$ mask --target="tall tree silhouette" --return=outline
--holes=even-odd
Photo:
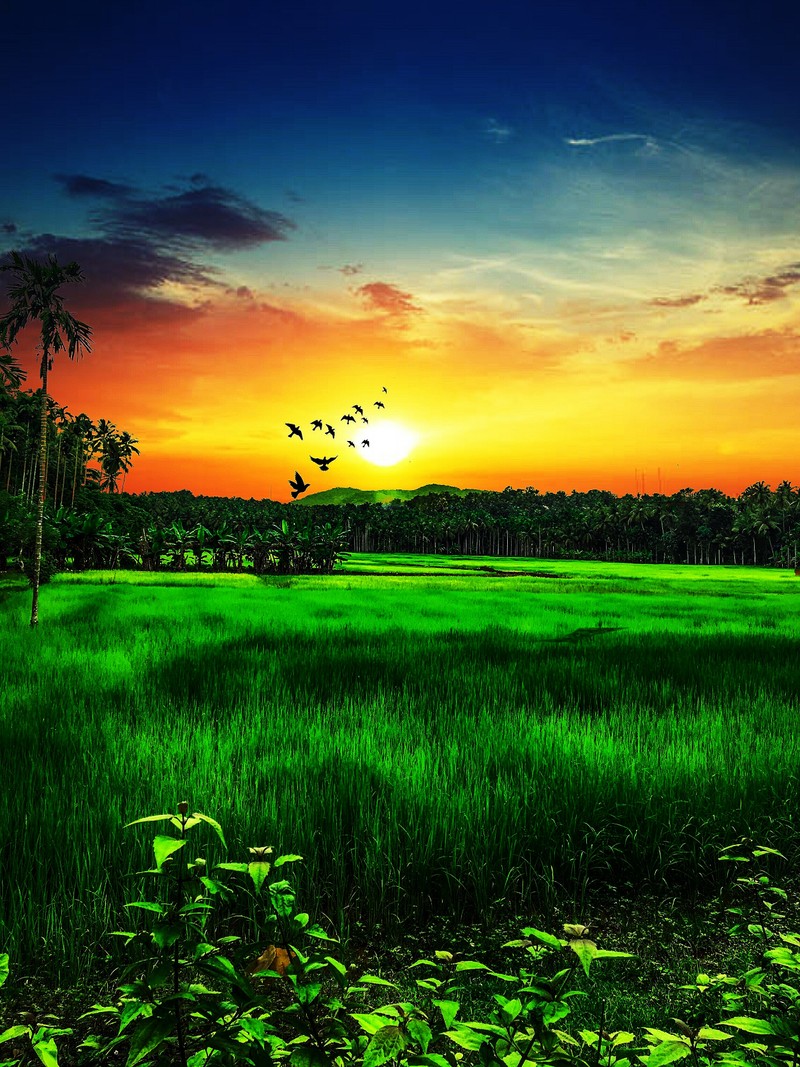
[[[39,324],[42,359],[40,364],[41,398],[39,460],[39,486],[34,560],[32,608],[30,626],[38,625],[38,605],[42,550],[43,518],[47,479],[47,421],[48,407],[47,378],[55,353],[66,351],[71,360],[90,349],[91,328],[65,310],[62,297],[58,291],[63,284],[83,279],[80,267],[74,262],[61,266],[54,255],[49,255],[47,263],[43,263],[11,251],[11,263],[0,266],[0,270],[13,272],[14,280],[7,293],[12,307],[0,320],[0,346],[9,349],[23,328],[34,321]]]

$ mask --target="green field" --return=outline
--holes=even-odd
[[[467,923],[493,915],[534,916],[564,899],[577,907],[635,889],[688,898],[711,896],[719,882],[716,849],[743,834],[764,838],[795,860],[800,853],[797,649],[800,636],[800,580],[788,571],[451,557],[351,556],[344,572],[330,577],[262,578],[246,575],[97,572],[60,576],[42,589],[41,625],[29,630],[30,593],[18,578],[0,583],[0,728],[6,787],[0,795],[0,943],[15,958],[80,974],[88,972],[146,860],[147,828],[121,830],[127,820],[171,809],[182,799],[223,822],[233,860],[252,844],[303,854],[294,876],[307,907],[342,931],[380,921],[407,930],[442,914]]]

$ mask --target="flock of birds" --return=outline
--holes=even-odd
[[[289,479],[289,484],[292,488],[291,497],[295,499],[310,487],[310,483],[304,481],[300,473],[296,471],[294,480]],[[321,471],[328,471],[330,465],[339,456],[319,457],[309,456],[310,460],[319,467]],[[284,423],[290,430],[288,438],[297,437],[302,441],[304,436],[301,427],[291,422]],[[369,424],[369,419],[365,417],[363,407],[357,403],[351,407],[360,417],[361,424]],[[356,417],[348,412],[341,417],[340,422],[344,422],[349,426],[357,423]],[[324,423],[326,428],[323,435],[336,439],[336,428],[328,423]],[[323,424],[323,419],[313,419],[310,424],[313,432],[322,430]],[[377,409],[385,409],[384,403],[380,399],[372,405]],[[370,447],[369,439],[363,438],[360,443],[362,447]],[[356,448],[354,440],[347,439],[347,447]],[[383,393],[388,393],[387,387],[382,386]]]

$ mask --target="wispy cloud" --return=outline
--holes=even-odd
[[[788,289],[800,283],[800,264],[794,263],[777,273],[758,278],[749,278],[735,284],[715,287],[714,291],[743,298],[748,305],[761,305],[786,298]]]
[[[571,146],[588,147],[609,143],[620,142],[642,142],[644,147],[651,152],[657,152],[660,148],[659,143],[653,136],[637,133],[615,133],[592,138],[587,137],[579,138],[564,138],[564,143]]]
[[[485,135],[489,137],[496,143],[503,143],[509,140],[514,134],[514,129],[510,126],[499,122],[493,118],[489,118],[484,124],[483,131]]]
[[[412,294],[408,293],[393,285],[385,282],[372,282],[359,287],[354,291],[369,309],[380,311],[391,317],[403,320],[409,315],[422,313],[422,308],[415,304]]]
[[[652,299],[648,302],[650,306],[664,308],[680,308],[693,306],[707,298],[704,294],[695,293],[672,297],[657,297]]]

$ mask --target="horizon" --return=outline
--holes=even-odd
[[[684,0],[641,8],[629,0],[604,13],[586,0],[569,0],[557,10],[524,10],[507,0],[479,12],[411,3],[398,15],[359,1],[332,15],[315,2],[279,11],[202,12],[181,2],[165,10],[147,1],[133,11],[115,9],[102,24],[84,3],[39,15],[38,35],[29,12],[10,11],[2,82],[8,107],[7,162],[0,174],[0,262],[12,251],[79,263],[87,280],[61,289],[67,309],[93,327],[93,352],[76,363],[56,355],[48,391],[68,411],[108,419],[139,441],[126,489],[290,501],[290,481],[298,471],[316,495],[335,477],[363,490],[412,489],[435,482],[501,492],[507,484],[553,492],[673,493],[684,487],[716,488],[733,497],[755,482],[796,481],[800,362],[800,118],[791,96],[795,59],[785,19],[713,3],[698,11]],[[387,409],[376,412],[350,450],[343,414],[382,398]],[[36,338],[28,328],[13,351],[37,388]],[[326,450],[310,421],[336,424]],[[309,458],[336,455],[335,465],[323,473]],[[287,422],[301,425],[305,440],[288,439]],[[9,275],[1,274],[0,313],[5,309]]]

